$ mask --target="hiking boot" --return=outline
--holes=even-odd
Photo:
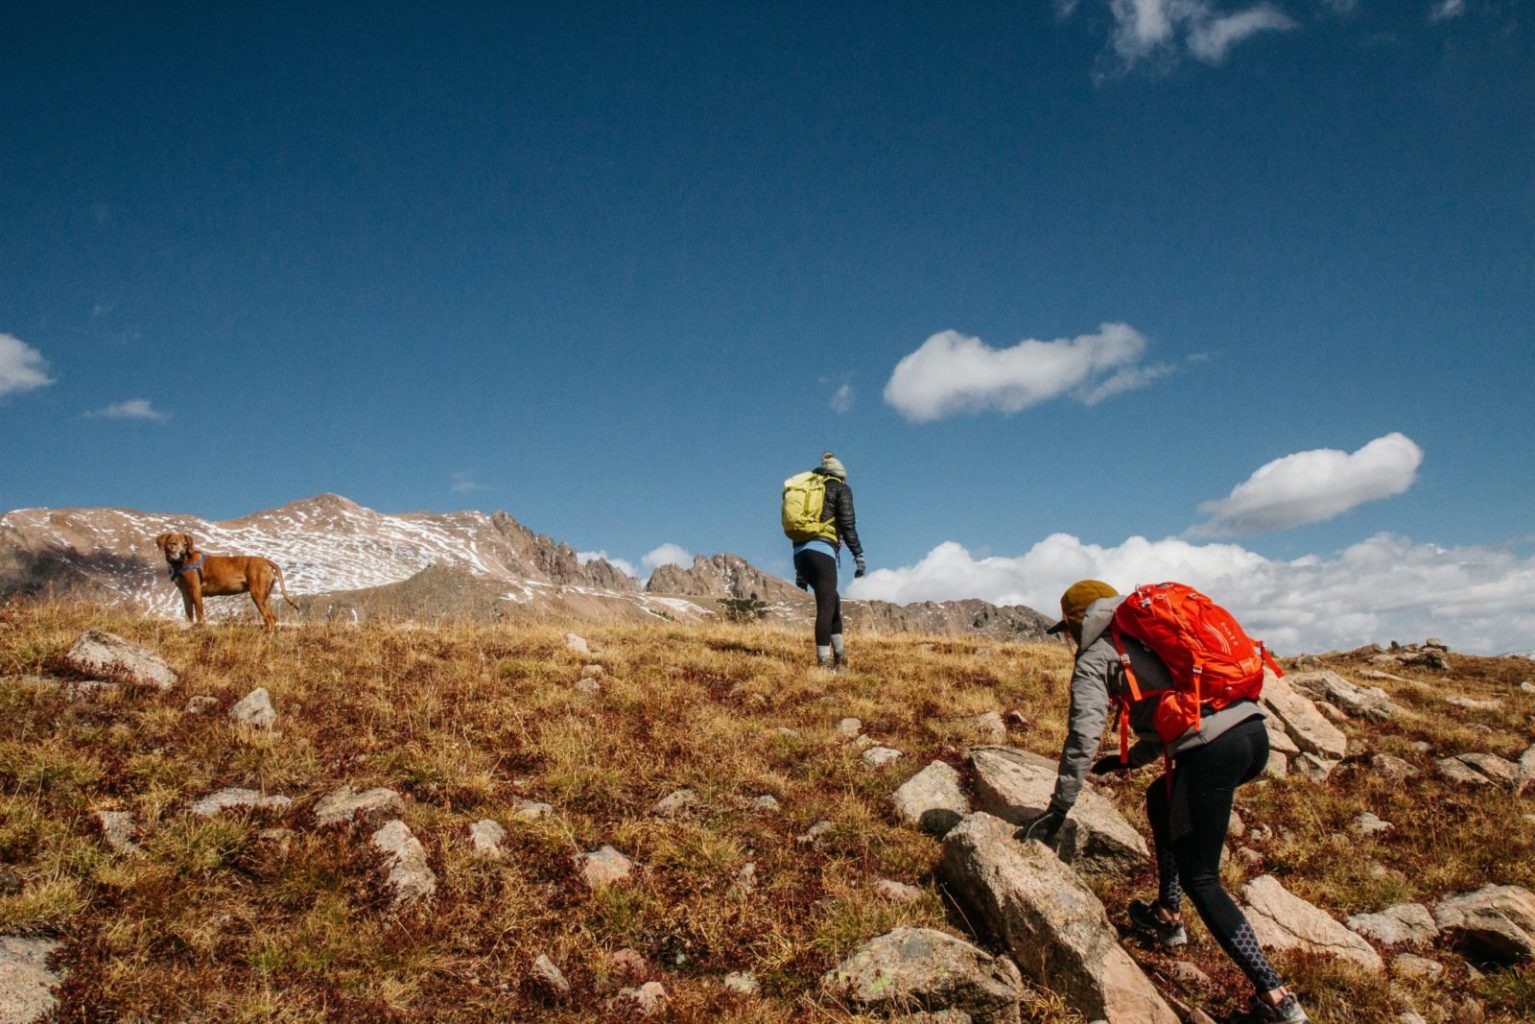
[[[1188,942],[1187,933],[1181,921],[1174,921],[1165,920],[1159,916],[1157,904],[1141,900],[1131,900],[1128,909],[1128,916],[1132,924],[1138,929],[1149,934],[1160,946],[1169,949],[1185,946]]]
[[[1254,993],[1245,1012],[1234,1018],[1233,1024],[1310,1024],[1310,1019],[1300,1005],[1294,994],[1287,992],[1281,1001],[1277,1006],[1270,1004],[1262,995]]]

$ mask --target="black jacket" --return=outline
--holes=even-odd
[[[862,558],[863,552],[857,533],[852,491],[845,482],[831,475],[822,473],[826,477],[824,506],[821,517],[822,521],[834,521],[838,536],[838,548],[844,543],[856,558]]]

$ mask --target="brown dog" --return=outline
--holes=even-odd
[[[205,623],[203,600],[204,596],[225,596],[249,592],[268,631],[275,627],[276,615],[268,605],[274,582],[280,588],[283,599],[296,610],[300,607],[287,594],[281,569],[275,562],[259,556],[212,556],[196,551],[194,537],[185,533],[166,533],[155,538],[170,567],[171,577],[180,590],[188,620],[194,623]]]

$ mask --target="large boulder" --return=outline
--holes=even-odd
[[[1384,721],[1401,714],[1401,708],[1396,705],[1385,691],[1377,687],[1360,686],[1329,670],[1288,673],[1284,678],[1292,688],[1324,701],[1354,716],[1377,721]]]
[[[81,636],[63,658],[64,663],[72,670],[89,679],[150,687],[163,691],[173,688],[178,680],[177,675],[157,653],[105,631],[91,630]]]
[[[1347,926],[1356,933],[1383,945],[1398,945],[1402,944],[1423,945],[1431,944],[1437,937],[1438,929],[1433,917],[1427,907],[1418,903],[1403,903],[1377,913],[1353,915],[1348,919]]]
[[[936,835],[943,835],[971,811],[969,802],[963,791],[959,772],[945,762],[934,761],[897,789],[892,798],[895,809],[906,822]]]
[[[1384,972],[1384,964],[1379,955],[1367,941],[1315,906],[1289,893],[1275,877],[1267,875],[1252,879],[1243,889],[1243,897],[1247,904],[1246,914],[1254,932],[1266,949],[1295,949],[1310,953],[1330,954],[1353,962],[1373,972]]]
[[[1523,887],[1488,885],[1474,892],[1461,894],[1440,902],[1434,909],[1434,922],[1459,945],[1485,958],[1500,962],[1528,959],[1535,955],[1535,895]]]
[[[1262,702],[1276,717],[1286,733],[1302,751],[1327,759],[1338,760],[1345,756],[1347,744],[1346,736],[1318,710],[1314,703],[1291,686],[1286,678],[1277,677],[1271,672],[1266,672],[1262,692]]]
[[[0,937],[0,1024],[26,1024],[47,1014],[57,1004],[52,989],[61,983],[61,978],[46,966],[47,957],[61,945],[55,940],[6,935]]]
[[[1023,983],[1017,967],[1005,957],[995,957],[962,940],[933,929],[902,927],[865,943],[820,981],[823,991],[861,1011],[870,1011],[886,1016],[903,1011],[937,1011],[954,1009],[966,1013],[975,1024],[1016,1024],[1020,1020],[1019,1005]]]
[[[1093,873],[1124,873],[1145,868],[1150,853],[1143,838],[1108,799],[1086,784],[1060,833],[1056,844],[1061,859],[1078,870]],[[1046,811],[1057,779],[1057,762],[1039,755],[1011,747],[973,747],[970,758],[976,773],[975,808],[1020,826]]]
[[[952,892],[979,914],[986,927],[1002,940],[1023,972],[1060,995],[1087,1020],[1104,1020],[1112,1024],[1177,1024],[1179,1018],[1117,941],[1117,933],[1098,899],[1071,868],[1042,843],[1014,841],[1015,826],[991,814],[975,813],[966,818],[945,837],[940,872]]]

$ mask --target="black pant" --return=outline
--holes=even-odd
[[[1183,893],[1187,894],[1212,935],[1260,992],[1279,988],[1282,984],[1264,955],[1247,920],[1221,885],[1219,870],[1221,853],[1227,836],[1235,789],[1257,777],[1266,765],[1269,753],[1268,735],[1261,716],[1236,725],[1209,744],[1184,753],[1175,760],[1171,775],[1156,779],[1146,791],[1146,806],[1155,841],[1160,888],[1158,901],[1171,912],[1179,911]]]
[[[798,576],[809,583],[815,595],[817,608],[815,627],[815,642],[818,647],[830,646],[830,636],[843,632],[837,581],[838,573],[836,560],[826,553],[811,549],[806,549],[794,554],[794,565]]]

